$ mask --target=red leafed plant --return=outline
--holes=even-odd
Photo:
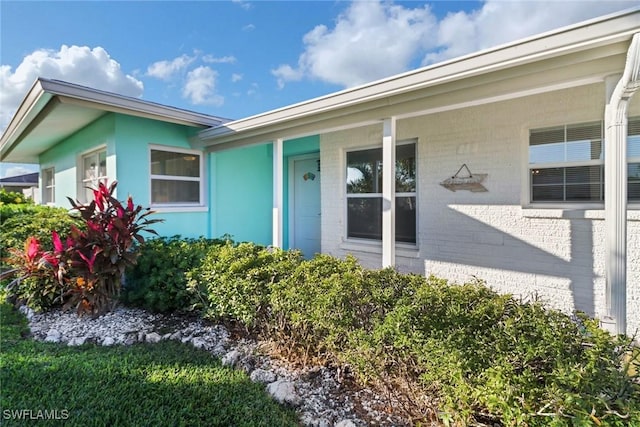
[[[10,256],[7,261],[14,268],[5,271],[0,275],[1,279],[16,276],[14,280],[9,283],[6,288],[8,295],[36,309],[42,309],[47,308],[61,301],[64,295],[65,289],[57,278],[59,264],[58,259],[49,252],[44,252],[38,239],[32,236],[25,241],[23,250],[13,248],[9,249]]]
[[[72,226],[70,235],[63,241],[56,231],[52,232],[53,252],[42,252],[34,243],[34,238],[28,239],[24,253],[13,251],[13,264],[19,266],[20,277],[30,277],[48,275],[53,277],[62,289],[59,299],[65,309],[75,308],[79,314],[99,315],[111,310],[120,291],[122,278],[127,267],[136,263],[137,256],[136,243],[144,243],[144,238],[140,233],[144,231],[157,235],[149,226],[162,220],[147,218],[153,212],[140,206],[135,206],[130,196],[124,205],[112,195],[118,183],[114,181],[111,185],[100,183],[97,189],[93,190],[94,199],[87,205],[69,198],[73,210],[78,211],[86,226],[86,231]]]

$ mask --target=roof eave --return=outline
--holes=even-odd
[[[142,100],[109,92],[103,91],[58,80],[40,78],[38,80],[45,91],[59,97],[62,102],[79,103],[108,111],[125,112],[129,114],[154,117],[160,120],[199,127],[206,127],[215,126],[230,120],[217,117]]]
[[[40,80],[38,78],[34,83],[21,103],[16,111],[7,127],[0,138],[0,160],[4,160],[7,156],[15,147],[19,141],[22,134],[28,127],[30,123],[34,120],[51,99],[52,95],[44,91]]]
[[[16,147],[28,130],[30,125],[36,121],[47,105],[54,98],[63,103],[79,105],[107,112],[114,112],[200,128],[208,128],[230,121],[226,119],[141,100],[53,79],[38,78],[34,83],[18,108],[12,119],[0,138],[0,160],[4,160]]]
[[[434,86],[539,60],[630,39],[632,35],[640,30],[638,23],[640,8],[635,8],[569,26],[432,65],[353,88],[348,89],[243,119],[226,123],[200,132],[199,137],[205,146],[215,145],[218,139],[271,126],[293,120],[317,115],[321,113],[360,104],[426,87]]]

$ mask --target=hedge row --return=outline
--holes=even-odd
[[[225,240],[199,238],[199,239],[182,238],[178,236],[156,238],[145,242],[140,251],[136,266],[128,270],[126,274],[126,280],[122,289],[121,300],[126,304],[143,308],[155,312],[191,311],[196,301],[193,294],[187,291],[187,272],[197,267],[210,249],[224,244]]]
[[[521,302],[508,295],[497,294],[479,282],[456,285],[437,278],[401,274],[392,269],[366,270],[351,256],[343,260],[322,254],[311,260],[302,260],[298,252],[269,249],[246,243],[216,242],[212,245],[188,245],[198,256],[184,257],[179,272],[180,291],[172,290],[170,295],[180,295],[181,303],[216,321],[237,322],[250,331],[278,344],[283,353],[298,360],[331,363],[350,370],[361,383],[383,388],[407,404],[404,411],[416,421],[437,418],[446,423],[462,425],[483,422],[531,426],[640,425],[640,388],[637,377],[630,365],[633,361],[623,357],[632,350],[630,339],[613,337],[599,328],[597,322],[582,315],[572,317],[546,308],[539,302]],[[168,247],[174,247],[178,241],[170,241]]]

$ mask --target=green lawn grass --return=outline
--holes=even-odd
[[[45,425],[86,426],[257,426],[299,426],[295,412],[276,403],[266,393],[263,386],[251,382],[245,373],[222,366],[219,360],[208,353],[177,342],[165,341],[155,344],[105,347],[89,344],[77,347],[35,341],[26,337],[28,332],[26,319],[3,302],[0,306],[0,425],[40,425],[38,421],[11,419],[12,411],[31,410],[29,417],[46,416],[45,410],[67,420],[50,422]]]

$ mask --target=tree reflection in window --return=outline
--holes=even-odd
[[[376,148],[349,152],[347,154],[347,237],[381,240],[382,236],[382,148]],[[397,144],[396,151],[395,179],[396,201],[396,241],[416,243],[416,168],[415,143]]]

